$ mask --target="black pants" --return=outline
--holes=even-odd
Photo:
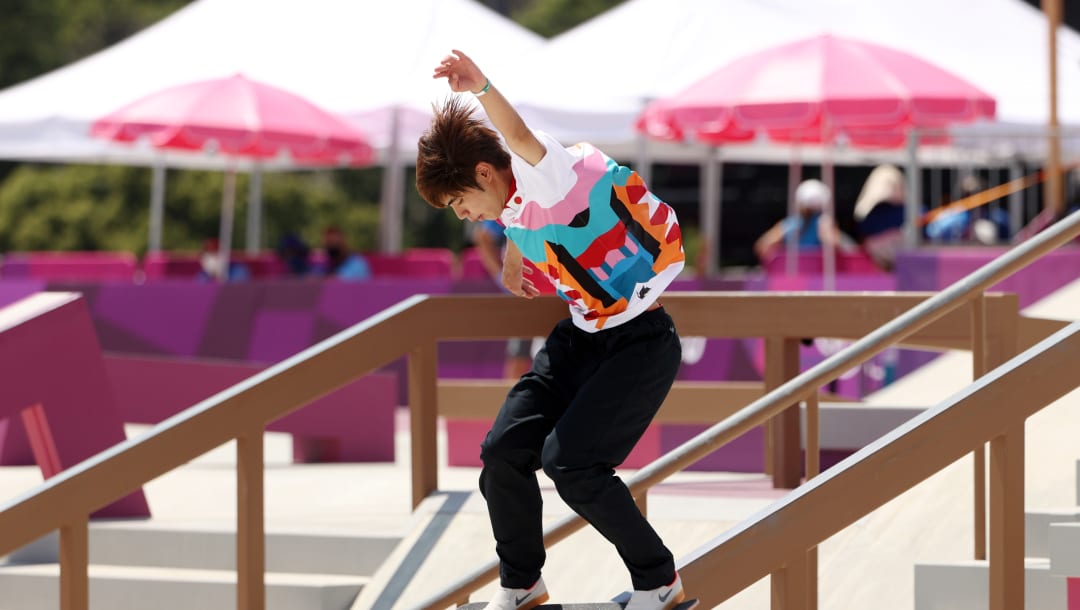
[[[663,309],[655,309],[614,328],[591,333],[580,330],[567,318],[557,325],[534,360],[533,367],[513,386],[481,448],[482,470],[479,487],[486,500],[500,562],[501,586],[513,588],[529,587],[539,578],[545,558],[542,536],[542,501],[536,473],[542,466],[564,501],[614,545],[630,572],[634,589],[650,589],[669,584],[674,576],[674,558],[636,506],[626,485],[615,475],[615,467],[622,463],[645,431],[672,386],[681,361],[681,344],[672,320]]]

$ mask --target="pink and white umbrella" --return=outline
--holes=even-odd
[[[371,163],[374,154],[366,136],[341,117],[317,106],[299,95],[237,74],[230,77],[193,82],[168,88],[139,99],[95,121],[91,127],[91,135],[120,142],[133,142],[144,139],[157,148],[205,152],[250,159],[274,159],[286,155],[297,165],[337,165],[360,166]]]
[[[710,145],[733,144],[765,137],[775,142],[833,145],[842,139],[856,148],[896,148],[906,145],[911,129],[933,129],[995,117],[996,102],[993,98],[964,79],[912,54],[880,45],[824,34],[758,51],[728,63],[682,91],[650,103],[637,119],[637,130],[654,139],[681,141],[693,140]],[[828,247],[825,254],[827,288],[832,286],[832,252]],[[822,169],[827,184],[832,187],[831,166],[827,161]],[[921,136],[922,143],[943,143],[944,136]],[[789,271],[794,258],[794,243],[789,243]],[[716,239],[706,239],[709,248],[715,248]]]
[[[187,83],[168,88],[141,98],[95,121],[90,128],[93,136],[120,142],[146,141],[155,148],[197,152],[249,160],[286,160],[293,166],[364,166],[373,162],[374,154],[366,136],[343,118],[321,108],[297,94],[237,74],[229,77]],[[227,273],[235,195],[235,169],[227,171],[219,240],[221,254],[225,257],[222,274]]]
[[[694,139],[706,143],[719,144],[751,140],[762,134],[777,142],[831,143],[843,135],[854,147],[902,147],[910,128],[941,128],[950,125],[995,117],[995,99],[962,78],[914,55],[876,44],[825,34],[758,51],[729,63],[680,92],[649,104],[639,118],[638,129],[653,138],[673,140]]]

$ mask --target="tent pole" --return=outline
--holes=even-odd
[[[1045,187],[1043,191],[1043,209],[1051,212],[1054,217],[1061,214],[1064,209],[1063,197],[1064,193],[1061,166],[1061,144],[1058,113],[1058,58],[1057,31],[1061,24],[1063,11],[1061,0],[1041,0],[1041,4],[1048,26],[1048,98],[1049,102],[1047,132],[1047,151]]]
[[[792,151],[792,160],[789,166],[787,207],[787,218],[794,218],[798,213],[795,197],[795,192],[802,179],[802,168],[800,143],[796,140],[793,144]],[[787,276],[794,276],[798,274],[798,255],[797,232],[792,231],[786,236],[785,247],[785,271]]]
[[[392,108],[390,140],[386,153],[381,189],[380,243],[379,250],[384,253],[399,253],[402,249],[402,231],[404,219],[404,179],[402,162],[400,158],[400,108],[396,106]]]
[[[1009,194],[1009,199],[1008,203],[1009,211],[1009,241],[1020,232],[1024,225],[1025,208],[1024,189],[1017,189]],[[1009,177],[1010,181],[1017,181],[1023,178],[1024,174],[1023,168],[1019,160],[1013,158],[1009,163]]]
[[[225,172],[223,184],[223,198],[219,237],[219,245],[218,249],[221,266],[219,273],[218,281],[223,282],[228,281],[232,241],[233,224],[235,203],[236,175],[235,168],[230,166]]]
[[[920,231],[919,222],[921,212],[919,203],[921,190],[917,150],[918,151],[919,136],[917,130],[913,128],[908,133],[907,155],[908,161],[905,194],[905,219],[903,235],[903,241],[906,248],[918,248]]]
[[[637,142],[636,151],[635,172],[639,175],[646,185],[652,186],[651,175],[652,163],[647,139],[644,134],[638,133],[636,136]]]
[[[822,173],[823,181],[829,191],[829,198],[826,204],[824,214],[826,219],[839,231],[835,216],[835,187],[834,168],[832,155],[833,149],[833,140],[830,136],[828,140],[823,137],[822,146]],[[836,244],[831,241],[823,245],[823,291],[831,291],[835,289],[836,261]]]
[[[259,162],[255,162],[250,177],[247,213],[247,222],[245,244],[247,253],[253,255],[258,254],[261,249],[262,205],[262,167]]]
[[[161,250],[162,246],[164,206],[167,170],[164,161],[160,160],[154,164],[152,171],[152,185],[148,243],[148,251],[157,252]]]
[[[717,156],[718,147],[708,145],[701,170],[700,220],[702,231],[704,254],[704,268],[697,271],[707,277],[713,277],[717,274],[720,248],[720,237],[722,201],[722,174],[721,163]]]

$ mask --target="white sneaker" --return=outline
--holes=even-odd
[[[529,610],[547,601],[549,597],[545,584],[541,577],[532,587],[525,589],[500,588],[489,603],[485,606],[485,610]]]
[[[686,599],[681,580],[677,572],[674,581],[668,585],[650,590],[635,590],[626,605],[624,610],[670,610]]]

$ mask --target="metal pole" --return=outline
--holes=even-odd
[[[249,192],[247,212],[247,222],[245,244],[246,252],[253,255],[259,253],[262,247],[261,238],[262,214],[262,165],[255,162],[250,177]]]
[[[921,196],[921,184],[918,161],[918,152],[919,136],[917,130],[911,129],[908,134],[907,154],[908,164],[906,175],[905,202],[904,246],[908,248],[916,248],[919,244],[921,231],[919,221],[921,214],[920,204]]]
[[[153,166],[152,175],[152,187],[148,242],[148,251],[153,252],[161,251],[162,245],[164,208],[167,169],[163,161],[160,161]]]
[[[835,215],[835,190],[834,167],[832,157],[832,139],[827,142],[823,140],[822,147],[822,178],[829,191],[829,199],[823,212],[824,217],[831,222],[833,226],[837,226]],[[830,242],[823,245],[823,291],[831,291],[835,289],[836,261],[836,244]]]
[[[235,202],[236,178],[236,169],[230,166],[224,175],[223,192],[223,202],[220,222],[219,243],[219,255],[221,262],[218,281],[223,282],[228,281],[232,242],[232,238]]]
[[[647,185],[652,185],[651,178],[652,161],[648,138],[643,134],[637,134],[636,139],[636,150],[635,171]]]
[[[390,140],[386,155],[382,182],[380,242],[379,248],[382,253],[399,253],[402,248],[402,230],[404,219],[404,183],[402,162],[400,158],[400,109],[396,106],[392,111]]]
[[[1046,183],[1043,190],[1043,209],[1052,211],[1055,217],[1064,210],[1061,168],[1061,150],[1058,115],[1057,90],[1057,32],[1062,20],[1062,7],[1061,0],[1041,0],[1042,8],[1046,16],[1048,31],[1049,106],[1047,140]]]
[[[709,277],[716,275],[718,257],[720,250],[721,196],[719,162],[717,158],[717,148],[710,146],[706,150],[701,172],[701,220],[704,254],[704,276]]]
[[[792,150],[792,159],[789,169],[788,185],[787,218],[794,218],[798,213],[795,197],[796,190],[802,179],[802,167],[800,153],[800,143],[794,142]],[[787,276],[793,276],[798,274],[798,255],[797,232],[792,231],[786,236],[785,247],[785,272]]]

